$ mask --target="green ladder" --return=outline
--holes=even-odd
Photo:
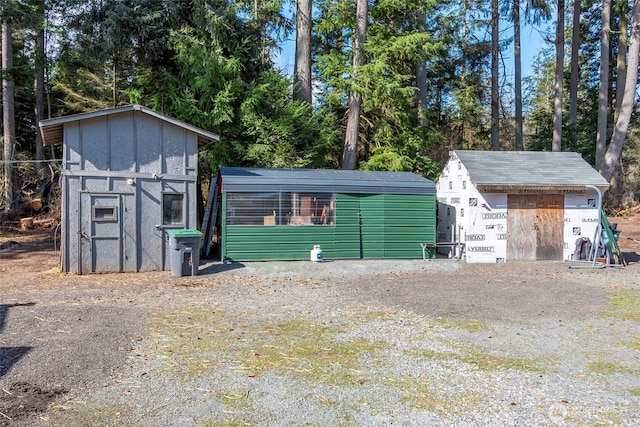
[[[607,217],[604,211],[601,211],[602,238],[602,242],[609,254],[613,263],[626,266],[627,264],[625,259],[618,245],[616,237],[611,227]]]

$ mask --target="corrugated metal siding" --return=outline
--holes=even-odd
[[[406,197],[391,195],[385,195],[384,256],[386,258],[422,258],[422,249],[419,243],[436,243],[436,209],[434,196],[420,197],[416,196]]]
[[[300,227],[278,226],[229,226],[227,231],[226,254],[227,259],[242,261],[285,260],[298,260],[309,259],[313,245],[321,245],[323,256],[329,259],[335,258],[335,228],[330,226],[314,226]]]
[[[362,258],[384,258],[385,239],[384,230],[386,217],[385,216],[385,195],[360,196],[361,233],[362,245]]]
[[[361,257],[358,211],[359,213],[359,196],[343,194],[336,194],[336,242],[334,250],[335,255],[335,259],[357,259]],[[323,248],[323,256],[328,259],[324,254]]]
[[[223,226],[223,259],[240,261],[293,260],[307,260],[314,245],[320,245],[325,259],[394,258],[418,259],[422,257],[421,242],[435,243],[435,196],[375,195],[354,195],[336,194],[336,226]],[[223,196],[223,224],[226,220],[226,192]]]

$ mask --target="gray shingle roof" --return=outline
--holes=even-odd
[[[63,134],[64,124],[76,121],[89,119],[116,114],[134,111],[138,111],[165,121],[192,132],[196,133],[199,145],[203,145],[212,141],[217,141],[220,139],[218,135],[204,130],[184,122],[178,120],[140,105],[127,105],[108,109],[71,115],[56,118],[41,120],[39,124],[44,146],[63,143]]]
[[[567,152],[502,151],[481,151],[457,150],[453,152],[459,159],[468,171],[472,181],[478,188],[501,187],[582,187],[590,185],[605,189],[609,187],[609,183],[588,163],[583,159],[579,153]]]
[[[220,172],[222,179],[224,192],[266,192],[275,191],[298,192],[333,192],[345,194],[367,194],[436,195],[435,184],[430,180],[409,172],[388,172],[314,169],[273,169],[221,167]]]

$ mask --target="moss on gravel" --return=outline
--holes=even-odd
[[[539,366],[539,361],[535,359],[518,358],[489,354],[481,350],[477,346],[462,345],[451,343],[452,351],[448,352],[443,352],[421,349],[412,349],[407,351],[406,355],[415,356],[442,361],[453,360],[462,362],[475,368],[482,371],[492,371],[512,369],[514,370],[536,372],[543,372],[543,368]]]
[[[640,290],[634,289],[627,289],[623,290],[610,291],[609,295],[611,299],[610,303],[612,310],[605,313],[606,315],[627,320],[640,321]]]
[[[359,370],[358,360],[361,356],[384,349],[385,345],[381,340],[373,341],[361,338],[342,339],[340,335],[348,331],[347,327],[336,324],[325,324],[303,319],[286,320],[226,314],[216,311],[197,308],[157,315],[150,322],[153,336],[157,339],[160,352],[166,370],[186,380],[219,369],[223,364],[230,365],[232,370],[242,372],[248,376],[258,376],[269,371],[284,371],[299,375],[312,383],[337,385],[360,384],[368,380]]]

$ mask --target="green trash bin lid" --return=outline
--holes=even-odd
[[[193,229],[171,229],[166,232],[171,236],[178,239],[178,238],[197,237],[202,237],[203,233],[197,230]]]

